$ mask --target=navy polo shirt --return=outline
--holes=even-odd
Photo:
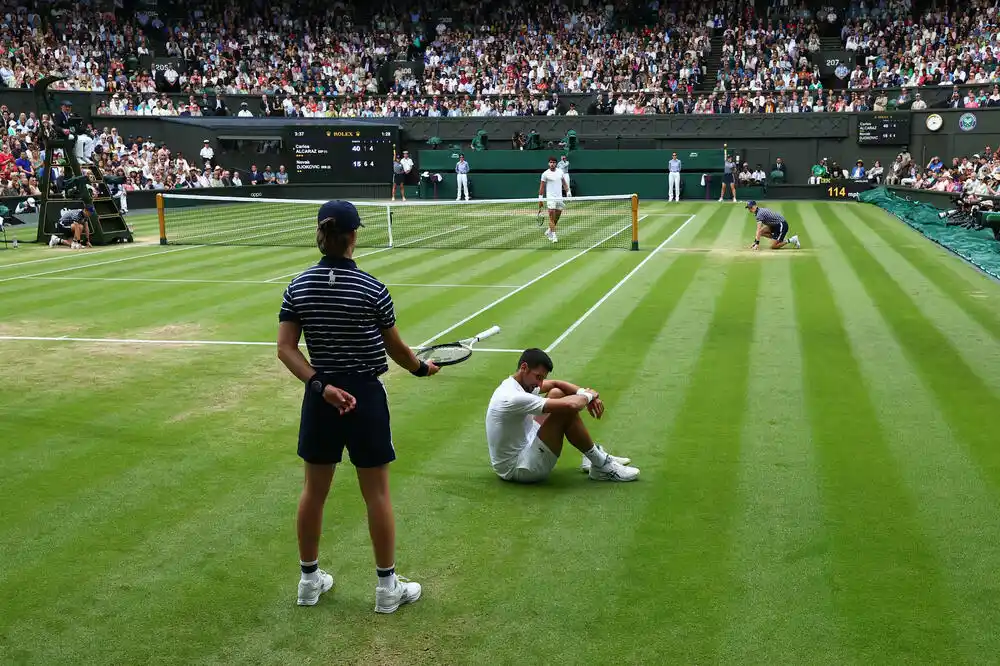
[[[374,277],[357,268],[356,263],[350,259],[324,257],[320,262],[294,278],[285,291],[278,321],[295,321],[302,327],[312,367],[324,373],[378,376],[389,370],[381,331],[395,326],[394,306],[386,286]]]

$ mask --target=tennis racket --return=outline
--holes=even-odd
[[[542,202],[539,202],[539,207],[536,216],[536,222],[540,228],[543,224],[543,220],[542,216],[543,210]]]
[[[500,327],[495,325],[473,337],[454,342],[435,345],[419,349],[416,353],[417,358],[426,362],[431,362],[438,366],[445,366],[458,364],[466,360],[471,356],[473,346],[478,342],[500,332]]]

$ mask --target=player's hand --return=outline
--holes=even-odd
[[[591,401],[587,408],[590,415],[596,419],[601,419],[605,409],[604,404],[600,399],[596,398]]]
[[[753,251],[759,251],[759,244],[755,243],[751,245],[750,249]]]
[[[328,384],[324,390],[323,397],[325,401],[337,408],[340,414],[343,415],[352,410],[356,407],[356,398],[348,392]]]
[[[441,368],[432,362],[428,361],[426,363],[428,370],[427,377],[431,376],[437,373]]]

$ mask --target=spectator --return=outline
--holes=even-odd
[[[279,169],[275,176],[275,180],[276,184],[281,185],[286,185],[289,183],[289,179],[288,174],[284,165],[279,165]]]

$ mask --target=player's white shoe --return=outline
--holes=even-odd
[[[60,238],[56,235],[52,235],[49,242],[49,247],[53,247],[57,246],[60,242]]]
[[[375,612],[380,613],[393,613],[402,605],[415,602],[420,598],[422,589],[419,583],[412,582],[402,576],[394,575],[395,584],[393,588],[376,587],[376,603]]]
[[[318,602],[320,595],[328,591],[333,587],[334,581],[331,575],[320,569],[317,571],[318,577],[314,580],[300,580],[298,587],[298,593],[297,604],[301,606],[314,606]]]
[[[790,243],[794,244],[797,249],[801,249],[801,245],[799,239],[797,235],[793,236],[789,239]]]
[[[590,479],[602,481],[612,481],[623,482],[634,481],[638,478],[640,471],[638,468],[625,466],[610,459],[604,466],[598,467],[591,467],[589,474]]]
[[[719,202],[723,202],[724,200],[724,198],[720,196]]]
[[[582,462],[580,468],[581,472],[589,472],[593,465],[588,457],[582,454]],[[620,457],[608,454],[610,457],[611,461],[615,462],[621,465],[627,465],[631,463],[631,459],[626,457]],[[595,447],[602,453],[608,453],[601,445],[595,443]]]

